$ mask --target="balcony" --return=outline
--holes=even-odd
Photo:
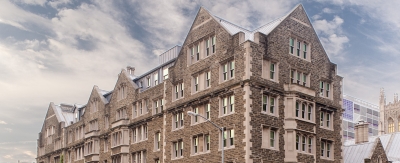
[[[126,153],[126,154],[129,153],[129,145],[120,145],[118,146],[112,147],[111,151],[111,155],[123,154]]]
[[[93,130],[87,133],[85,133],[85,138],[95,137],[99,135],[99,131],[97,130]]]
[[[299,92],[315,97],[316,95],[316,94],[315,90],[313,90],[307,87],[301,85],[295,84],[284,84],[284,90],[287,91],[292,91]]]
[[[129,119],[121,119],[119,120],[118,120],[112,123],[112,128],[118,127],[121,126],[125,126],[129,124]]]
[[[97,153],[93,153],[91,154],[85,155],[85,161],[88,162],[99,162],[99,154]]]

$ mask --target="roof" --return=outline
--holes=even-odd
[[[55,114],[57,118],[58,122],[65,122],[65,127],[69,126],[71,121],[73,121],[74,117],[74,110],[76,106],[77,105],[61,104],[59,105],[54,105],[53,109],[54,109]]]
[[[262,33],[266,35],[267,35],[274,29],[296,9],[300,4],[295,7],[289,12],[285,15],[266,24],[252,31],[239,26],[235,24],[221,18],[217,16],[213,15],[212,16],[232,35],[237,34],[235,33],[243,32],[245,35],[245,40],[249,40],[254,41],[254,34],[258,32]]]
[[[379,139],[381,142],[389,161],[394,161],[392,162],[399,161],[400,163],[400,157],[399,153],[400,149],[400,132],[394,132],[396,133],[381,135],[379,136],[369,137],[369,142],[367,143],[371,143],[374,142],[376,138],[380,138]],[[344,142],[345,149],[351,146],[357,146],[357,144],[355,144],[354,140],[348,140]],[[346,155],[353,157],[358,157],[349,153],[344,152],[344,156],[346,157]]]
[[[365,158],[370,158],[371,154],[373,151],[375,146],[375,142],[366,142],[368,143],[358,144],[354,144],[349,146],[345,146],[343,151],[344,161],[346,163],[363,163]]]

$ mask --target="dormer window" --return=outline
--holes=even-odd
[[[127,87],[125,83],[122,84],[118,87],[117,96],[118,101],[126,98],[127,96]]]
[[[289,41],[289,54],[293,55],[294,56],[298,57],[302,59],[310,61],[310,58],[308,54],[309,48],[309,44],[307,42],[300,40],[302,39],[294,38],[290,38]],[[294,48],[296,48],[296,52],[295,53]]]

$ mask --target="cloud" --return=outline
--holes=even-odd
[[[329,8],[325,8],[321,11],[324,13],[331,14],[335,12],[331,9]]]
[[[14,131],[10,128],[4,128],[6,131],[10,132]]]
[[[38,5],[43,6],[46,2],[46,0],[14,0],[15,2],[20,3],[26,4],[29,5]]]
[[[337,55],[341,53],[344,49],[345,48],[345,44],[349,42],[350,41],[348,37],[343,34],[341,27],[344,22],[344,20],[338,16],[334,16],[333,20],[329,21],[325,19],[320,20],[316,20],[312,23],[316,31],[319,35],[321,41],[326,51],[329,55]]]
[[[36,154],[35,154],[31,151],[24,151],[23,153],[31,157],[32,158],[36,158]]]
[[[4,156],[3,157],[3,158],[8,159],[12,159],[13,158],[12,155],[6,155]]]
[[[0,124],[8,124],[4,121],[0,120]]]

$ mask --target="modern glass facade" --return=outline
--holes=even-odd
[[[379,110],[379,106],[364,101],[348,95],[344,95],[343,98],[343,109],[344,107],[345,111],[343,114],[343,121],[342,125],[343,133],[344,140],[353,139],[355,138],[355,133],[354,128],[355,124],[362,120],[368,122],[369,124],[369,136],[374,136],[378,135]]]

